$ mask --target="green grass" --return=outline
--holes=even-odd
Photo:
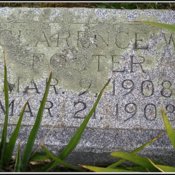
[[[49,79],[46,86],[44,95],[39,108],[35,122],[28,138],[26,145],[24,149],[24,151],[22,159],[21,170],[23,171],[27,168],[28,162],[30,158],[32,151],[33,147],[38,131],[39,130],[42,119],[43,114],[45,105],[47,100],[47,98],[49,91],[50,84],[52,76],[52,73],[50,73]]]
[[[21,162],[21,157],[20,144],[18,146],[16,158],[15,163],[14,171],[16,172],[20,172],[21,170],[22,160]]]
[[[10,140],[9,138],[9,143],[7,145],[5,151],[4,149],[4,154],[5,156],[3,158],[4,165],[8,165],[8,164],[11,159],[14,149],[14,148],[16,144],[17,138],[19,134],[20,130],[20,128],[22,121],[25,109],[26,108],[27,102],[26,102],[20,114],[17,125],[16,126],[16,127],[11,135]]]
[[[7,70],[6,63],[5,52],[4,54],[4,91],[5,107],[5,117],[4,121],[2,134],[1,138],[0,151],[0,168],[2,168],[4,163],[3,161],[5,156],[5,152],[7,139],[7,134],[8,122],[9,106],[9,100],[8,87],[7,74]]]
[[[18,136],[23,117],[27,102],[24,106],[21,112],[15,129],[14,130],[8,143],[7,142],[8,119],[9,111],[9,96],[7,72],[6,59],[6,55],[4,52],[4,89],[5,109],[5,116],[2,134],[1,138],[0,151],[0,167],[3,171],[4,167],[8,166],[10,160],[11,160],[14,149]],[[15,164],[15,170],[21,171],[19,170],[25,171],[27,168],[28,163],[29,165],[29,160],[31,156],[32,149],[39,129],[42,118],[43,113],[45,104],[47,99],[47,97],[49,90],[52,74],[50,74],[49,80],[47,83],[44,95],[40,105],[36,119],[33,127],[28,138],[28,140],[23,152],[22,156],[22,160],[20,160],[20,147],[18,147],[16,163]]]
[[[109,79],[100,92],[93,106],[85,118],[80,126],[76,131],[72,137],[67,145],[59,155],[58,158],[59,158],[57,162],[57,160],[55,161],[49,166],[44,170],[49,171],[58,165],[59,161],[59,159],[64,160],[68,155],[72,152],[79,142],[82,135],[90,119],[94,113],[99,102],[105,89],[108,85],[110,81],[110,79]]]
[[[83,167],[91,171],[98,172],[129,172],[127,171],[134,172],[175,172],[175,168],[174,166],[162,165],[157,162],[156,163],[148,158],[144,157],[142,157],[139,155],[137,153],[142,150],[145,146],[147,146],[157,139],[160,138],[161,135],[159,135],[151,141],[147,143],[133,151],[129,153],[127,152],[113,152],[112,151],[111,156],[118,158],[120,158],[122,159],[106,167],[99,167],[95,166],[83,165]],[[174,146],[175,131],[172,127],[164,110],[162,109],[161,111],[163,120],[167,135],[173,146]],[[125,163],[125,161],[129,161],[134,165],[130,166],[122,166],[123,163]]]
[[[137,148],[131,152],[131,153],[135,154],[140,152],[141,151],[146,147],[153,143],[154,142],[162,136],[162,133],[159,134],[159,135],[146,143]],[[120,165],[125,162],[127,161],[124,159],[122,159],[108,166],[107,168],[114,168]],[[113,154],[115,153],[114,151]]]
[[[50,84],[52,77],[52,73],[50,73],[49,80],[47,81],[45,91],[41,102],[38,111],[34,124],[31,130],[26,143],[22,152],[20,149],[20,143],[18,146],[16,157],[17,158],[13,161],[14,167],[13,171],[28,171],[31,159],[34,161],[39,157],[43,164],[43,160],[50,160],[50,163],[43,167],[46,171],[50,171],[58,166],[62,166],[69,169],[76,171],[82,171],[82,167],[76,167],[65,162],[64,163],[64,159],[69,156],[71,152],[72,152],[79,142],[84,131],[98,104],[102,96],[105,89],[108,85],[110,81],[110,78],[100,92],[96,100],[88,114],[85,118],[80,126],[73,135],[68,144],[58,156],[55,155],[51,152],[44,146],[42,146],[42,151],[44,154],[44,156],[41,156],[40,152],[36,152],[32,155],[33,148],[42,119],[45,105],[46,103],[49,92]],[[4,55],[4,87],[5,109],[5,115],[3,129],[1,138],[0,153],[0,168],[3,172],[10,165],[12,158],[13,153],[17,140],[19,134],[22,121],[27,102],[25,104],[21,112],[16,126],[8,142],[7,141],[8,120],[9,110],[9,97],[7,69],[5,57],[5,52]]]

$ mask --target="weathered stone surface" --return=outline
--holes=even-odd
[[[10,117],[9,122],[11,125],[9,134],[17,121],[19,113],[25,102],[29,99],[23,122],[23,128],[19,140],[24,143],[32,125],[36,117],[38,106],[43,94],[46,80],[51,70],[53,73],[53,79],[37,143],[43,142],[53,150],[58,151],[65,146],[73,133],[83,120],[84,117],[93,105],[98,93],[106,81],[112,77],[112,81],[106,90],[94,115],[90,121],[88,127],[75,151],[73,155],[75,160],[84,161],[95,163],[107,163],[106,156],[110,151],[125,150],[131,150],[150,140],[164,129],[160,113],[161,106],[165,108],[173,126],[175,125],[175,102],[174,92],[175,82],[174,78],[175,72],[175,59],[174,50],[175,46],[174,33],[153,27],[147,26],[135,21],[148,20],[169,23],[175,23],[175,12],[164,10],[116,10],[72,8],[74,9],[56,8],[44,8],[40,9],[26,8],[0,8],[0,66],[1,86],[0,111],[1,115],[0,122],[3,123],[4,102],[3,93],[3,50],[5,53],[8,67],[10,94]],[[164,155],[171,164],[174,152],[165,134],[164,136],[146,149],[142,153],[156,158]],[[82,156],[86,155],[85,160]]]

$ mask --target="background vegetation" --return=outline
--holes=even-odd
[[[169,9],[174,10],[175,8],[175,3],[155,3],[119,3],[85,3],[87,2],[81,3],[83,2],[77,3],[60,3],[56,2],[52,3],[44,2],[46,3],[21,3],[6,3],[0,2],[0,7],[42,7],[40,8],[49,7],[66,7],[71,8],[76,7],[93,8],[101,8],[118,9]]]

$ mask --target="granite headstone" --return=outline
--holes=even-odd
[[[1,79],[0,96],[0,123],[3,124],[4,116],[3,77],[3,52],[7,61],[10,99],[9,124],[10,122],[9,135],[17,122],[17,120],[21,109],[25,102],[29,100],[26,108],[21,131],[18,141],[24,144],[31,128],[35,120],[37,112],[45,87],[50,71],[54,72],[40,130],[38,135],[36,144],[45,143],[52,150],[57,152],[65,146],[92,106],[99,92],[108,79],[112,78],[93,116],[88,124],[88,126],[73,154],[69,157],[69,161],[80,163],[89,163],[104,164],[114,160],[110,156],[110,151],[131,151],[145,143],[160,133],[164,128],[160,112],[160,108],[164,107],[173,126],[175,125],[175,34],[167,30],[162,30],[158,28],[149,26],[139,22],[145,20],[168,23],[175,23],[175,12],[170,10],[118,10],[75,8],[0,8],[0,73]],[[172,164],[174,152],[165,132],[162,137],[143,151],[141,153],[150,157],[162,159],[168,163]]]

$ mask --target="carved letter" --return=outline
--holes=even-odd
[[[40,94],[40,92],[39,92],[36,84],[33,79],[31,82],[34,86],[35,87],[30,87],[28,86],[25,88],[24,93],[28,93],[28,90],[32,90],[35,89],[36,91],[36,93]]]
[[[165,33],[163,33],[164,39],[166,43],[166,45],[170,45],[172,41],[174,47],[175,49],[175,42],[172,34],[171,34],[168,42],[168,38],[167,40]]]
[[[47,104],[46,105],[44,109],[48,110],[48,112],[50,116],[50,117],[54,117],[53,116],[50,110],[53,106],[53,103],[50,101],[45,102],[50,104],[49,108]]]
[[[37,47],[38,43],[41,42],[45,42],[49,48],[51,46],[49,40],[46,35],[44,31],[42,31],[44,38],[45,39],[41,39],[40,37],[40,40],[36,42],[35,47]]]
[[[117,35],[115,39],[115,43],[118,48],[124,49],[128,48],[129,45],[129,41],[128,41],[128,44],[125,45],[122,45],[122,42],[120,41],[122,38],[119,38],[119,36]],[[126,35],[126,38],[128,38],[129,35],[129,33],[123,31],[119,31],[118,34],[122,35],[123,34],[123,35]],[[121,37],[121,36],[120,37]],[[118,39],[119,38],[119,39]]]
[[[51,84],[49,85],[53,87],[55,94],[58,94],[57,90],[56,85],[58,85],[58,80],[56,79],[54,79],[56,81],[55,84]],[[48,79],[46,79],[46,82],[48,82]],[[53,80],[53,78],[51,79]],[[50,82],[52,83],[52,81]]]
[[[141,41],[143,42],[143,39],[138,39],[138,33],[135,33],[135,38],[134,49],[136,50],[137,49],[141,49],[148,50],[148,44],[144,46],[142,45],[143,46],[139,46],[138,42]]]
[[[135,72],[133,70],[133,65],[139,65],[143,73],[146,73],[143,68],[142,65],[143,62],[144,64],[145,58],[141,56],[138,56],[144,59],[143,60],[142,62],[134,62],[134,56],[132,55],[130,56],[131,60],[131,72]]]
[[[97,71],[100,72],[101,68],[100,70],[101,66],[101,58],[106,58],[105,55],[92,55],[92,57],[97,57],[98,61],[97,59]]]
[[[10,104],[9,105],[9,109],[11,105],[12,106],[11,109],[11,113],[10,111],[9,116],[13,116],[14,115],[13,111],[14,113],[14,101],[16,100],[12,100]],[[3,106],[1,100],[0,102],[0,107],[2,110],[5,115],[5,107]]]
[[[33,115],[29,102],[27,102],[26,108],[28,108],[28,110],[24,109],[26,110],[23,112],[27,113],[30,113],[30,116],[33,117]]]
[[[125,72],[125,66],[124,68],[119,70],[115,69],[114,68],[115,62],[117,66],[116,65],[117,68],[122,67],[119,65],[121,65],[119,61],[117,60],[119,60],[119,56],[123,58],[125,57],[121,55],[122,56],[118,55],[112,55],[112,72]]]

